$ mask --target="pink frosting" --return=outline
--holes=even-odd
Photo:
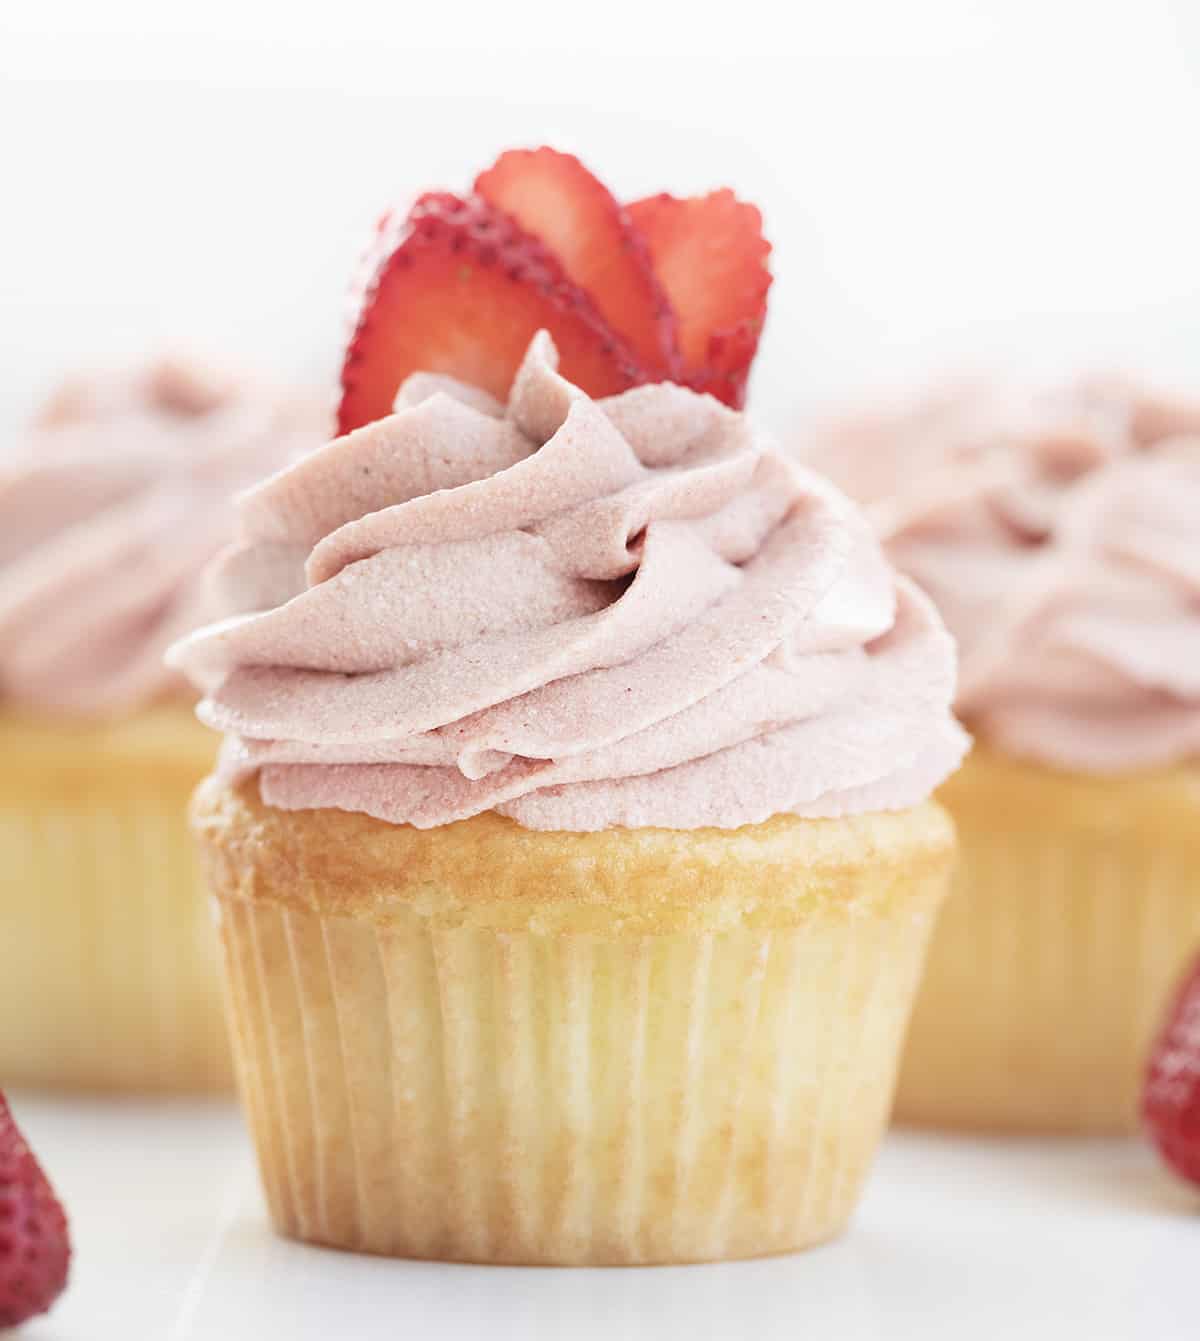
[[[908,411],[859,417],[817,437],[807,457],[865,503],[892,559],[930,593],[959,641],[961,664],[958,709],[973,731],[1007,752],[1066,769],[1114,773],[1184,760],[1200,754],[1200,406],[1166,400],[1112,380],[1086,383],[1053,394],[1007,395],[979,386],[957,386]]]
[[[210,691],[198,710],[203,720],[229,734],[221,765],[227,777],[258,771],[263,800],[282,809],[337,807],[426,828],[494,809],[533,829],[595,830],[611,826],[734,827],[783,812],[826,817],[917,804],[958,764],[966,743],[950,712],[954,681],[953,645],[928,601],[892,572],[862,516],[824,482],[768,449],[744,418],[706,397],[672,385],[647,386],[595,403],[558,375],[548,335],[534,339],[505,408],[472,388],[421,373],[402,386],[395,415],[349,434],[241,498],[242,540],[222,561],[223,572],[276,574],[303,560],[304,582],[283,605],[235,617],[184,640],[171,656]]]
[[[233,537],[231,495],[321,441],[327,418],[314,407],[191,363],[165,359],[141,370],[75,379],[60,387],[24,440],[0,456],[0,702],[56,713],[107,715],[124,712],[188,686],[162,663],[165,650],[179,636],[213,619],[218,608],[202,576],[207,564]]]

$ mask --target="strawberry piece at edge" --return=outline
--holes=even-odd
[[[1182,1177],[1200,1186],[1200,959],[1178,989],[1152,1053],[1147,1072],[1142,1111],[1148,1132],[1166,1163]]]
[[[48,1310],[67,1284],[71,1250],[66,1218],[57,1196],[15,1122],[4,1096],[0,1093],[0,1329],[14,1327]]]

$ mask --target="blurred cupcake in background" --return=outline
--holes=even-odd
[[[170,641],[209,619],[213,603],[201,571],[232,534],[231,495],[320,441],[325,425],[320,410],[272,388],[185,360],[162,360],[142,368],[65,381],[18,444],[0,454],[0,740],[6,764],[0,775],[0,891],[5,933],[0,942],[0,1084],[163,1090],[224,1087],[230,1074],[207,912],[196,882],[184,818],[187,795],[212,762],[208,735],[193,718],[193,696],[161,660]]]
[[[813,437],[806,458],[865,502],[893,560],[934,598],[960,644],[958,711],[977,739],[973,755],[940,794],[957,821],[963,853],[956,890],[939,924],[902,1071],[897,1110],[902,1119],[936,1124],[1073,1131],[1117,1131],[1133,1128],[1145,1051],[1172,985],[1200,938],[1200,404],[1169,400],[1110,378],[1050,393],[1020,395],[961,384],[908,409],[859,416]]]

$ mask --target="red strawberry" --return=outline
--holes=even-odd
[[[400,383],[417,370],[447,373],[504,399],[531,337],[545,327],[556,341],[562,374],[593,396],[610,395],[649,379],[623,340],[609,328],[588,296],[569,280],[555,257],[502,213],[483,201],[433,192],[421,197],[395,232],[395,244],[380,248],[381,260],[366,293],[342,371],[343,397],[338,411],[341,434],[389,414]]]
[[[554,253],[569,278],[590,296],[609,325],[623,335],[647,372],[656,380],[670,379],[678,373],[678,354],[675,316],[651,264],[646,245],[611,192],[574,156],[545,147],[533,150],[509,150],[475,180],[476,194],[509,215]]]
[[[629,205],[630,220],[648,244],[655,271],[678,317],[683,379],[698,390],[707,391],[737,409],[744,404],[747,379],[766,315],[766,297],[772,279],[765,262],[771,248],[762,235],[761,213],[726,189],[698,198],[678,199],[663,193]]]
[[[1162,1032],[1152,1053],[1143,1101],[1143,1115],[1151,1137],[1168,1165],[1185,1178],[1200,1184],[1200,963],[1198,959],[1175,999]]]
[[[0,1094],[0,1328],[14,1327],[49,1308],[66,1284],[71,1251],[65,1215],[45,1175],[17,1127],[4,1097]]]

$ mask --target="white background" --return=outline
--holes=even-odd
[[[776,249],[777,284],[753,402],[785,430],[795,409],[941,367],[994,361],[1048,367],[1122,361],[1191,380],[1200,342],[1200,5],[1188,0],[838,0],[814,4],[640,0],[538,3],[425,0],[156,3],[9,0],[0,7],[0,299],[0,432],[12,429],[61,366],[166,340],[242,356],[324,386],[336,370],[345,286],[367,230],[382,207],[417,186],[464,186],[500,147],[548,141],[577,150],[623,196],[730,185],[762,204]]]

